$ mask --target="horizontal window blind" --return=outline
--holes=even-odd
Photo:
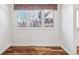
[[[43,10],[44,9],[48,9],[57,10],[57,4],[14,4],[14,10],[34,10],[39,9]]]

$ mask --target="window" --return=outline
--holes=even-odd
[[[26,26],[31,27],[43,27],[41,26],[46,27],[53,27],[54,13],[54,11],[52,10],[18,10],[16,11],[17,17],[16,15],[17,19],[16,17],[17,22],[17,26],[20,27],[28,27]],[[43,24],[45,25],[42,25]]]
[[[53,27],[54,26],[53,22],[54,18],[54,10],[57,10],[57,5],[55,4],[15,4],[14,6],[14,10],[16,14],[17,26],[20,27]]]

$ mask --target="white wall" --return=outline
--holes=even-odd
[[[62,37],[63,41],[62,46],[69,54],[75,54],[74,40],[74,19],[73,14],[74,8],[73,10],[74,5],[70,4],[71,5],[67,4],[62,6],[62,12],[61,10],[62,14],[62,25],[61,23],[62,29]]]
[[[4,53],[4,50],[8,48],[10,45],[10,35],[9,37],[10,32],[9,29],[10,31],[9,24],[9,16],[8,5],[1,5],[0,3],[0,55],[3,51]]]
[[[79,29],[76,25],[75,27],[76,31],[74,32],[78,32],[76,34],[77,39],[76,40],[76,46],[79,46],[79,30],[77,29]],[[75,16],[76,14],[77,16],[76,12],[79,11],[79,4],[76,4],[74,8],[75,10]],[[75,17],[75,23],[73,24],[77,25],[77,23],[76,16]],[[79,17],[79,16],[78,15],[78,17]],[[79,22],[78,21],[78,23],[79,23]]]
[[[77,17],[75,16],[77,16],[76,12],[79,11],[79,4],[75,4],[74,7],[74,32],[75,30],[74,35],[74,45],[76,53],[77,53],[77,46],[79,46],[79,33],[77,25]]]
[[[16,23],[15,14],[12,16],[14,16],[12,21],[11,19],[12,27],[11,26],[12,34],[11,32],[12,35],[12,45],[21,45],[26,46],[26,45],[30,46],[28,45],[37,46],[35,45],[40,46],[44,46],[42,45],[47,46],[60,46],[61,42],[60,35],[60,21],[61,23],[60,16],[60,9],[58,5],[58,11],[57,9],[54,13],[54,27],[50,29],[51,28],[46,29],[42,27],[43,28],[32,28],[28,29],[30,28],[24,29],[18,29],[18,27],[16,27]],[[12,13],[14,13],[13,10]]]

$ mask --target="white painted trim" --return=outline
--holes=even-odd
[[[11,45],[12,46],[62,46],[58,44],[51,45],[53,44],[26,44],[16,43]]]
[[[11,46],[9,45],[5,47],[3,48],[5,49],[0,50],[0,55],[7,49]]]
[[[60,47],[64,49],[64,51],[66,51],[69,55],[73,55],[63,46]]]
[[[73,53],[69,52],[62,44],[61,48],[65,49],[63,50],[65,51],[70,55],[76,55],[76,52],[73,51]]]

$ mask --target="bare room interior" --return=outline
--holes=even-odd
[[[71,4],[4,4],[0,5],[0,20],[1,18],[0,23],[0,55],[75,55],[76,53],[76,43],[79,43],[77,42],[76,41],[77,36],[76,31],[77,33],[76,24],[76,20],[75,22],[76,15],[75,17],[76,12],[75,12],[77,8],[75,10],[75,5]]]

